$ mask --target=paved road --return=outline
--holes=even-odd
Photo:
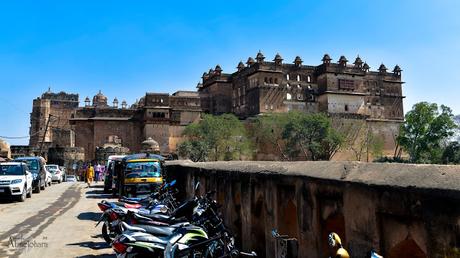
[[[0,257],[110,257],[114,256],[111,249],[100,236],[101,226],[95,229],[95,224],[101,213],[97,206],[97,202],[110,196],[102,194],[102,183],[87,189],[84,183],[63,183],[55,184],[39,194],[33,194],[31,199],[27,199],[25,203],[0,201]]]

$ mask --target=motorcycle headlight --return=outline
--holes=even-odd
[[[11,183],[12,184],[18,184],[22,182],[22,179],[14,179],[16,180],[12,180]]]

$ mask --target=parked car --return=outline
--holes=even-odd
[[[20,162],[6,162],[0,164],[0,196],[12,198],[16,199],[21,202],[25,201],[26,197],[30,198],[32,194],[32,183],[33,185],[32,173],[28,169],[27,164]]]
[[[58,165],[50,164],[51,165],[46,165],[46,169],[49,170],[52,176],[52,181],[55,182],[53,181],[60,183],[63,181],[63,173],[60,169]]]
[[[13,160],[17,162],[22,162],[26,163],[29,169],[29,170],[32,174],[33,181],[32,185],[33,189],[36,193],[38,193],[42,190],[46,190],[46,177],[45,162],[44,158],[40,157],[20,157]]]
[[[78,181],[76,176],[74,175],[67,175],[66,178],[66,182],[76,182]]]

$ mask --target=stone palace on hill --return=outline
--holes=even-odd
[[[39,97],[33,100],[33,108],[30,117],[30,146],[12,146],[13,157],[35,152],[39,149],[58,159],[68,155],[74,159],[94,160],[103,158],[110,154],[140,151],[142,141],[151,137],[157,142],[162,154],[174,154],[185,126],[198,121],[203,113],[217,114],[232,113],[247,122],[252,117],[267,113],[287,112],[293,110],[310,113],[317,112],[324,112],[337,119],[341,126],[359,121],[365,123],[367,127],[384,138],[384,149],[387,154],[394,150],[395,140],[400,123],[404,120],[401,69],[397,64],[391,71],[383,64],[375,71],[371,71],[369,65],[358,56],[352,63],[342,56],[335,62],[325,53],[319,65],[304,65],[302,59],[298,56],[291,62],[284,62],[283,58],[277,53],[270,62],[260,51],[255,57],[249,57],[245,63],[239,62],[234,73],[225,73],[219,65],[204,73],[196,91],[179,91],[172,94],[148,92],[133,104],[129,105],[122,99],[121,104],[117,98],[109,101],[100,90],[92,99],[86,97],[80,105],[79,94],[45,92]],[[275,159],[268,151],[256,154],[258,159]],[[337,155],[337,159],[349,159],[349,154],[344,153]]]

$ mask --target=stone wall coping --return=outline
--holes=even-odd
[[[424,190],[453,191],[460,196],[460,165],[407,164],[395,163],[370,163],[351,161],[305,161],[287,162],[265,161],[228,161],[206,162],[196,162],[182,160],[178,161],[168,161],[167,165],[197,168],[205,170],[226,171],[233,171],[241,173],[250,173],[307,177],[313,179],[337,181],[337,182],[362,184],[370,186],[382,186],[398,188],[406,188]]]

